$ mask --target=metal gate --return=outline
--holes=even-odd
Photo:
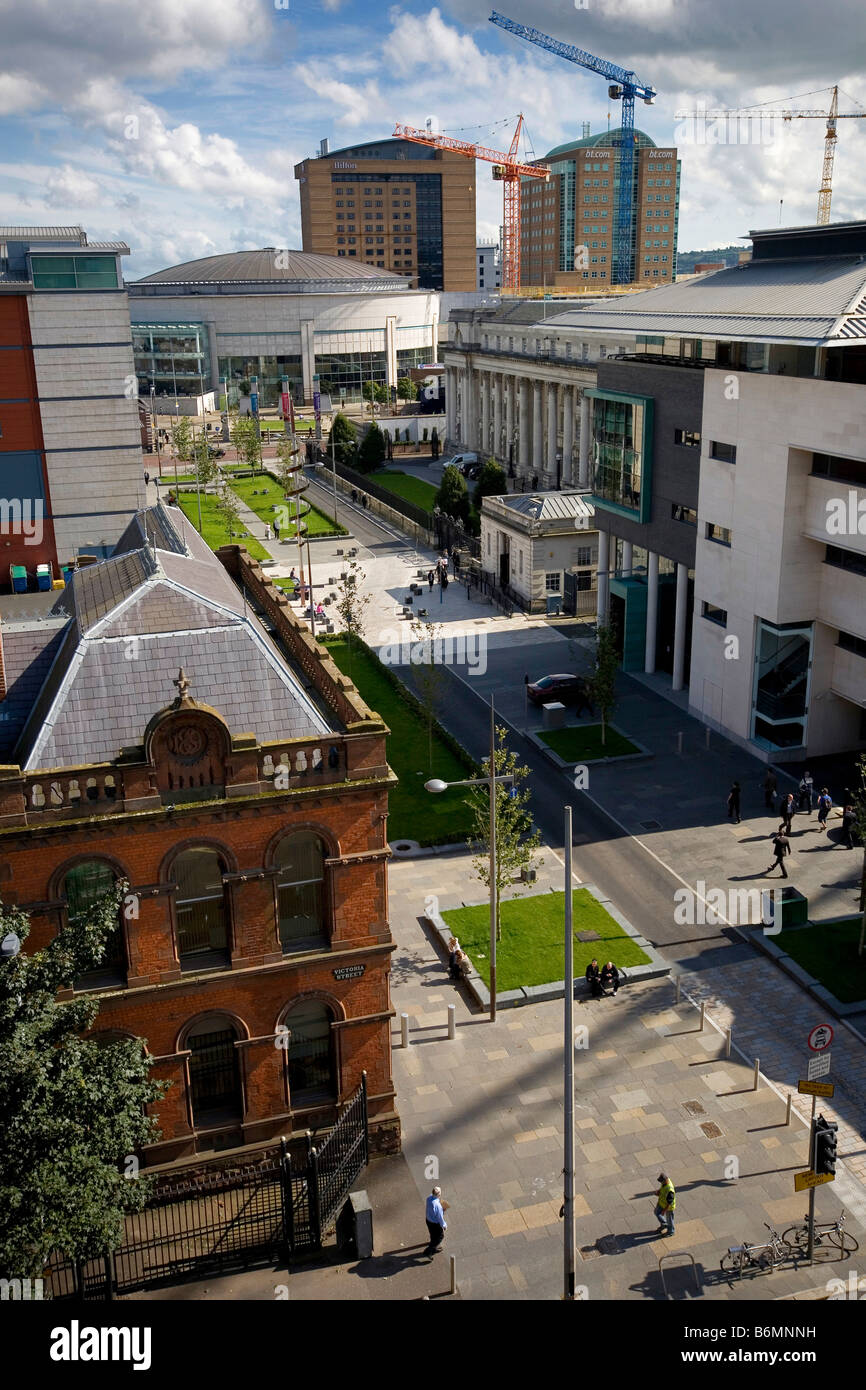
[[[55,1252],[46,1270],[46,1286],[49,1298],[104,1299],[231,1268],[279,1259],[319,1248],[368,1159],[366,1076],[318,1151],[308,1137],[306,1161],[296,1170],[286,1144],[253,1168],[215,1171],[163,1187],[141,1212],[126,1217],[123,1241],[117,1250],[103,1257],[77,1263]]]

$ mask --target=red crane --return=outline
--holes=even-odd
[[[504,183],[504,208],[502,262],[502,287],[516,292],[520,286],[520,180],[524,177],[550,180],[550,170],[534,164],[524,164],[517,159],[517,151],[524,117],[521,112],[514,136],[507,154],[484,146],[400,124],[396,124],[393,136],[436,148],[450,150],[473,159],[481,159],[493,163],[493,178]]]

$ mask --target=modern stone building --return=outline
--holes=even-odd
[[[610,333],[562,331],[562,315],[570,306],[567,301],[505,300],[499,307],[451,310],[448,341],[441,351],[446,370],[447,441],[451,448],[472,450],[495,458],[507,469],[512,489],[548,490],[562,487],[586,487],[589,479],[588,416],[584,408],[584,394],[595,384],[597,365],[611,355],[633,350],[633,334],[620,330]]]
[[[315,373],[334,402],[360,402],[362,387],[371,381],[391,387],[412,368],[438,358],[439,296],[432,292],[410,289],[408,278],[374,265],[341,260],[332,255],[268,248],[212,256],[157,272],[127,286],[140,394],[147,398],[153,385],[157,397],[194,396],[219,388],[221,376],[227,378],[230,401],[237,403],[240,384],[257,376],[261,406],[276,406],[282,377],[287,376],[295,403],[312,402]]]
[[[125,243],[92,243],[80,227],[6,227],[0,227],[0,490],[4,503],[0,586],[9,586],[9,564],[23,565],[33,581],[37,563],[52,563],[55,569],[82,554],[104,556],[110,552],[140,501],[143,465],[128,303],[122,280],[121,257],[130,253]],[[26,516],[38,522],[38,537],[27,533]]]
[[[292,614],[285,599],[239,546],[215,557],[178,510],[160,505],[133,517],[112,558],[77,572],[48,617],[16,623],[6,600],[0,690],[0,889],[34,924],[26,949],[38,949],[123,877],[137,910],[122,913],[100,970],[75,982],[75,991],[99,991],[98,1030],[144,1038],[155,1060],[154,1075],[174,1083],[156,1110],[162,1137],[142,1156],[150,1164],[268,1143],[332,1123],[366,1070],[371,1142],[382,1149],[400,1146],[390,1062],[389,933],[386,883],[388,790],[393,778],[386,761],[386,728]]]
[[[557,330],[635,335],[636,348],[621,358],[599,363],[597,385],[587,391],[593,498],[600,535],[598,619],[610,616],[619,634],[625,669],[667,673],[674,693],[688,687],[689,706],[696,715],[769,760],[799,759],[866,746],[866,222],[752,232],[752,260],[702,278],[559,316]]]
[[[521,217],[520,232],[521,282],[525,284],[597,289],[613,283],[619,153],[615,142],[623,136],[619,129],[559,145],[538,161],[552,170],[549,182],[525,178],[521,182]],[[650,137],[636,128],[631,222],[633,283],[642,287],[673,281],[676,275],[680,169],[676,148],[658,148]]]
[[[325,140],[319,157],[304,160],[294,168],[300,191],[303,251],[329,256],[335,256],[408,277],[411,285],[420,289],[466,292],[476,290],[475,160],[455,153],[401,139],[383,139],[330,152]]]

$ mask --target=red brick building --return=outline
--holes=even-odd
[[[178,511],[161,505],[135,517],[111,558],[78,573],[42,621],[16,623],[5,600],[0,708],[0,894],[29,913],[34,927],[26,949],[38,948],[116,879],[127,879],[132,896],[101,970],[75,986],[102,994],[97,1030],[141,1036],[157,1061],[153,1073],[174,1083],[157,1110],[162,1137],[144,1156],[149,1164],[270,1142],[282,1135],[327,1127],[367,1071],[371,1144],[380,1149],[400,1146],[390,1062],[390,939],[387,902],[387,729],[292,613],[283,596],[238,546],[215,558]]]

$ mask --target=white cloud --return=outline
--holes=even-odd
[[[309,89],[323,99],[342,109],[342,113],[335,117],[338,126],[355,127],[382,117],[383,99],[375,81],[366,82],[361,89],[327,76],[328,69],[322,63],[311,63],[295,69],[295,77],[304,82]]]
[[[0,115],[15,115],[21,112],[37,108],[43,104],[47,95],[44,87],[23,74],[0,72]]]
[[[51,207],[63,207],[70,203],[79,204],[94,204],[104,196],[104,189],[100,182],[85,172],[66,163],[61,169],[52,169],[45,182],[44,197],[46,204]]]

